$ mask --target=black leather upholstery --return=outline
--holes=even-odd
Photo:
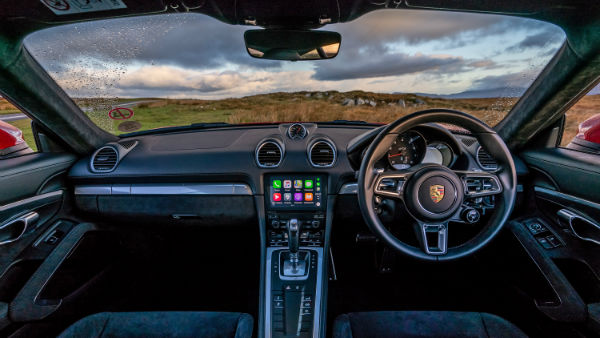
[[[391,337],[527,337],[521,330],[509,322],[497,316],[485,313],[469,312],[412,311],[397,312],[391,311],[384,312],[364,312],[345,314],[338,317],[334,323],[333,332],[333,338],[345,338],[376,337],[380,338]]]
[[[66,329],[59,337],[63,338],[70,337],[201,337],[205,338],[222,337],[249,338],[252,336],[253,322],[251,315],[240,313],[210,312],[123,312],[119,313],[103,312],[83,318]]]

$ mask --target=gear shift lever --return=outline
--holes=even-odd
[[[291,277],[303,276],[306,275],[307,271],[306,252],[302,253],[304,258],[299,260],[299,235],[301,227],[297,219],[290,219],[288,223],[288,240],[289,252],[283,252],[283,275]]]
[[[291,256],[296,256],[296,260],[297,262],[297,257],[299,246],[299,233],[300,227],[297,219],[290,219],[288,225],[288,238],[289,248]]]

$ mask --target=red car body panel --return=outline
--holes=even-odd
[[[5,149],[10,148],[25,142],[22,136],[22,131],[19,129],[3,121],[0,121],[0,149]]]
[[[600,114],[597,114],[588,119],[580,124],[579,127],[578,133],[576,137],[587,141],[595,143],[600,144]]]

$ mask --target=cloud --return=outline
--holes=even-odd
[[[550,25],[548,28],[537,33],[529,35],[522,40],[518,43],[507,48],[507,51],[521,51],[532,48],[545,49],[550,46],[555,45],[558,41],[562,41],[561,37],[563,36],[562,32],[558,29],[554,29]]]
[[[366,55],[361,55],[357,58],[351,57],[344,57],[343,62],[327,63],[319,63],[313,77],[318,80],[326,80],[333,81],[364,78],[371,78],[403,75],[446,68],[463,63],[463,59],[459,57],[445,56],[431,56],[420,54],[410,55],[402,53],[393,53],[369,57]]]
[[[200,70],[189,70],[173,66],[146,66],[125,74],[115,87],[116,91],[128,93],[134,91],[138,93],[144,91],[151,93],[160,93],[160,96],[179,97],[206,95],[214,97],[223,97],[230,96],[233,90],[237,96],[250,95],[259,92],[267,92],[293,90],[297,90],[297,80],[304,86],[308,86],[316,82],[310,78],[312,72],[287,71],[275,72],[246,70],[237,72],[229,71],[219,72]]]
[[[383,10],[369,13],[355,20],[349,24],[345,23],[328,26],[323,29],[334,29],[341,33],[345,44],[345,36],[351,37],[352,47],[403,41],[412,44],[416,44],[432,40],[452,38],[466,32],[476,31],[492,27],[504,21],[507,17],[483,15],[475,15],[468,13],[409,10]]]
[[[545,39],[555,36],[548,32],[561,33],[560,29],[538,21],[485,14],[408,10],[383,10],[370,13],[351,22],[326,26],[322,29],[337,31],[343,35],[340,53],[335,59],[311,62],[296,62],[269,61],[251,58],[244,49],[243,32],[253,27],[229,25],[202,14],[173,14],[113,19],[59,26],[37,32],[26,38],[25,45],[39,62],[71,96],[130,96],[211,97],[241,96],[274,91],[323,90],[338,90],[409,91],[416,86],[425,91],[443,93],[474,87],[487,87],[493,84],[500,70],[511,73],[532,68],[529,59],[547,60],[535,51],[553,50],[553,45],[544,44]],[[510,45],[528,51],[508,60],[505,48]],[[504,55],[494,53],[496,48],[505,51]]]
[[[334,62],[323,62],[318,64],[315,68],[315,73],[313,78],[318,80],[335,81],[353,79],[377,78],[381,77],[398,76],[419,73],[426,73],[441,76],[450,75],[468,71],[478,68],[485,69],[491,69],[497,67],[496,63],[491,60],[467,60],[460,56],[446,55],[427,55],[420,53],[411,55],[404,53],[377,53],[370,55],[368,51],[360,51],[362,52],[348,53],[337,57],[341,59]]]
[[[533,81],[537,75],[537,73],[532,74],[530,73],[525,73],[519,72],[517,73],[511,73],[500,75],[496,75],[486,76],[473,81],[471,90],[486,90],[502,88],[506,88],[507,91],[511,91],[513,89],[520,91],[529,86]]]
[[[211,92],[233,88],[245,81],[241,74],[230,72],[212,72],[208,73],[195,71],[192,72],[169,66],[159,66],[155,67],[143,67],[125,75],[119,83],[119,88],[124,89],[142,89],[144,88],[156,90],[174,91],[178,90],[183,91]]]
[[[244,46],[243,33],[248,27],[224,24],[211,17],[199,14],[169,14],[163,15],[114,19],[79,23],[80,24],[60,26],[37,32],[27,37],[25,44],[32,54],[55,71],[64,71],[64,67],[75,61],[81,62],[81,56],[85,55],[88,60],[95,59],[123,65],[138,63],[174,65],[193,69],[209,69],[230,64],[264,68],[269,67],[279,68],[282,62],[260,60],[249,57]]]

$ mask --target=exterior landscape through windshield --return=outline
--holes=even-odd
[[[414,111],[436,107],[443,107],[465,111],[493,126],[503,118],[564,42],[564,34],[560,28],[540,21],[492,15],[428,11],[388,10],[370,13],[352,22],[327,26],[322,29],[338,32],[343,36],[339,56],[330,60],[289,62],[260,60],[249,56],[244,47],[243,32],[252,27],[227,25],[207,16],[196,14],[178,14],[117,19],[65,25],[34,33],[25,40],[26,48],[80,107],[97,125],[116,135],[165,127],[204,123],[223,122],[232,124],[289,121],[310,121],[355,120],[379,123],[387,123]]]

